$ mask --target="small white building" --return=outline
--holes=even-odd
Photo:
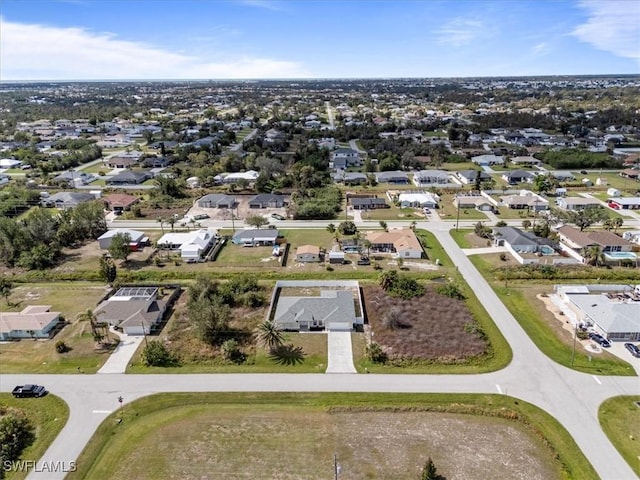
[[[158,248],[173,250],[180,250],[181,258],[186,262],[191,263],[203,261],[206,254],[215,241],[216,235],[216,230],[201,229],[188,232],[173,232],[165,234],[158,240],[157,244]]]

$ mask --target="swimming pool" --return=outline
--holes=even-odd
[[[555,254],[555,250],[548,246],[544,245],[540,247],[540,252],[544,255],[551,255]]]
[[[606,253],[605,254],[605,258],[613,260],[633,260],[633,261],[637,260],[637,255],[633,252],[608,252]]]

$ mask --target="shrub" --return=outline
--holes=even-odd
[[[385,363],[387,360],[387,356],[380,345],[376,342],[372,342],[366,346],[365,353],[366,357],[372,362],[377,363]]]
[[[11,409],[0,412],[0,462],[3,466],[7,463],[13,462],[17,460],[24,449],[31,445],[35,439],[34,427],[22,411],[14,409]]]
[[[382,318],[381,322],[384,328],[391,330],[395,330],[401,327],[401,313],[397,308],[393,308],[388,310]]]
[[[72,349],[63,341],[57,341],[55,345],[56,352],[61,354],[69,351]]]
[[[236,363],[240,363],[244,360],[244,356],[239,347],[238,342],[234,339],[228,339],[222,344],[221,348],[224,359]]]
[[[456,299],[463,300],[465,299],[465,296],[457,285],[453,283],[445,283],[447,284],[440,285],[436,288],[436,292],[441,295]]]
[[[163,367],[178,366],[178,359],[171,353],[163,343],[157,340],[150,340],[143,350],[142,355],[143,362],[147,366],[156,366]]]

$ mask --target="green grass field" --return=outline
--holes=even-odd
[[[457,471],[466,471],[476,478],[520,478],[523,469],[536,474],[527,478],[588,480],[599,478],[569,434],[551,416],[531,405],[506,396],[491,395],[330,393],[326,394],[204,394],[160,394],[138,400],[106,419],[78,459],[78,470],[67,475],[69,480],[103,478],[166,478],[197,479],[212,475],[216,478],[329,478],[333,472],[333,454],[337,455],[346,479],[391,478],[402,480],[417,478],[427,456],[434,458],[440,474],[451,476]],[[506,457],[519,463],[517,467],[507,468]],[[479,455],[488,457],[478,465]]]
[[[36,437],[34,443],[22,452],[20,459],[36,461],[40,459],[67,422],[69,415],[68,405],[60,398],[50,394],[40,398],[24,398],[16,399],[9,393],[0,393],[0,408],[9,407],[18,409],[24,412],[31,421],[35,429]],[[6,480],[19,480],[27,477],[27,472],[9,471],[5,475]]]
[[[640,396],[619,396],[607,400],[601,404],[598,414],[598,417],[603,430],[611,442],[616,448],[638,476],[640,477],[640,458],[638,444],[640,437]]]

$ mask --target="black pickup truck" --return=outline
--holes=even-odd
[[[43,386],[28,384],[26,385],[20,385],[15,387],[12,392],[13,396],[17,398],[32,397],[43,397],[47,392]]]

